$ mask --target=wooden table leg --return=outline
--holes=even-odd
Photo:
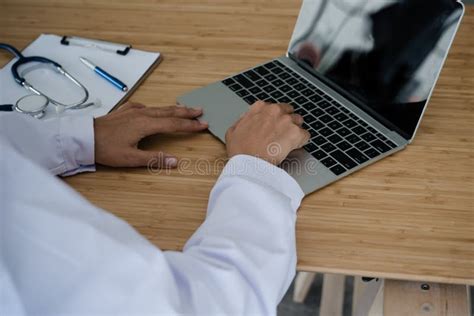
[[[344,288],[345,275],[329,274],[324,274],[322,293],[321,300],[320,311],[319,316],[338,316],[342,315],[343,310]]]
[[[384,316],[397,316],[401,315],[426,316],[469,316],[469,301],[468,288],[463,285],[437,284],[438,283],[385,280],[384,289]]]
[[[298,272],[298,273],[295,280],[294,287],[293,297],[293,301],[299,303],[303,303],[315,278],[316,277],[316,273],[310,272]]]

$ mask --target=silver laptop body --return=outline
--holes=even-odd
[[[454,0],[414,0],[346,1],[304,0],[286,56],[280,57],[179,97],[177,103],[188,106],[200,106],[204,108],[203,120],[209,122],[209,130],[224,143],[227,129],[245,112],[254,101],[260,99],[271,102],[290,103],[305,120],[305,126],[312,135],[310,143],[303,148],[295,151],[281,165],[300,185],[306,194],[310,193],[405,148],[413,140],[463,15],[464,7],[462,3]]]

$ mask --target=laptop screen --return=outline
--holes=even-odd
[[[304,0],[289,47],[289,55],[339,92],[408,139],[414,134],[428,99],[434,86],[462,15],[463,9],[461,4],[453,0],[369,0]]]

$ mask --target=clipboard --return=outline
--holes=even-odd
[[[68,110],[61,112],[61,116],[88,115],[98,117],[107,114],[127,100],[138,87],[162,60],[160,52],[150,52],[134,49],[129,45],[84,38],[61,36],[50,34],[42,34],[22,51],[25,56],[43,56],[59,63],[70,73],[80,81],[88,90],[90,94],[89,101],[99,100],[100,106],[92,106],[84,109],[74,110]],[[0,104],[13,104],[20,98],[31,93],[16,83],[11,74],[11,67],[15,59],[10,62],[0,70]],[[121,91],[86,67],[80,62],[79,57],[86,57],[125,83],[130,89],[126,92]],[[45,86],[45,90],[55,96],[69,93],[66,88],[54,86],[48,86],[48,71],[39,69],[34,72],[38,82]],[[50,104],[47,109],[43,121],[58,116],[55,106]]]

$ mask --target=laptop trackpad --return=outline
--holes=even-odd
[[[179,104],[191,107],[202,107],[204,111],[203,116],[199,119],[209,122],[209,130],[223,142],[225,142],[225,135],[228,128],[234,124],[240,117],[244,113],[249,109],[249,105],[236,95],[224,85],[219,82],[217,82],[200,89],[195,90],[178,98],[178,102]]]

